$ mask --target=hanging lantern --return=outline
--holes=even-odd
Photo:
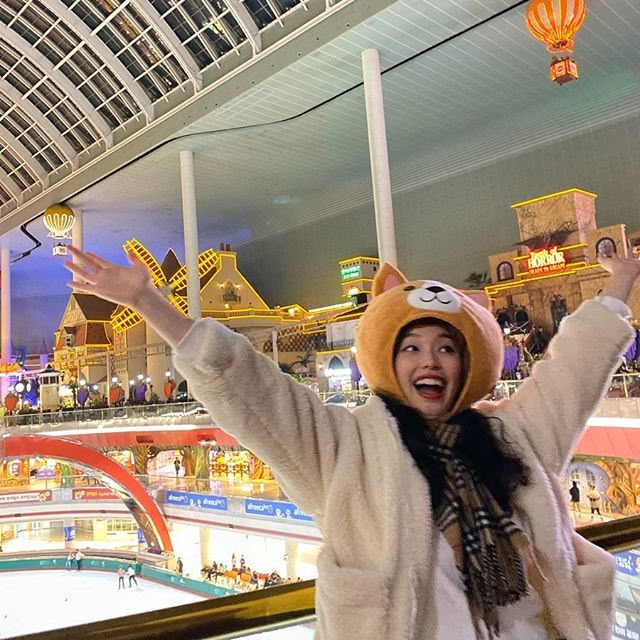
[[[531,0],[527,9],[526,22],[528,29],[534,37],[544,42],[547,46],[547,50],[554,56],[550,68],[551,79],[558,84],[562,84],[578,78],[578,67],[572,55],[574,43],[573,38],[582,25],[586,16],[586,7],[585,0]]]
[[[75,222],[75,215],[72,209],[66,205],[57,203],[49,206],[45,211],[43,221],[45,226],[49,231],[48,236],[59,240],[70,239],[70,232]],[[66,245],[60,241],[53,248],[53,255],[67,255]]]

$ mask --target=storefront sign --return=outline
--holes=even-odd
[[[194,508],[222,511],[228,511],[228,499],[225,497],[206,494],[202,494],[172,491],[167,491],[165,499],[166,503],[172,505],[186,506]]]
[[[313,521],[312,516],[298,509],[293,503],[285,502],[268,501],[256,499],[244,499],[244,510],[246,514],[283,518],[289,518],[307,521]]]
[[[549,273],[563,270],[566,266],[566,261],[564,253],[556,246],[547,249],[547,248],[531,252],[527,260],[527,270],[529,275]]]
[[[350,280],[361,277],[361,265],[353,265],[355,266],[345,267],[341,268],[341,277],[342,281]]]
[[[110,489],[102,487],[93,488],[73,489],[72,494],[73,500],[117,500],[118,496]]]
[[[33,492],[28,492],[9,494],[0,494],[0,504],[15,503],[27,503],[47,501],[52,501],[52,496],[51,491],[31,491]]]

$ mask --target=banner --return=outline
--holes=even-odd
[[[94,488],[72,489],[72,496],[73,500],[117,500],[119,499],[111,489],[104,487],[94,487]]]
[[[228,511],[228,499],[225,497],[206,494],[191,493],[175,491],[167,491],[165,495],[165,500],[166,504],[191,507],[193,508],[222,511]]]
[[[64,538],[65,542],[69,542],[75,540],[75,525],[71,525],[67,526],[63,527]]]
[[[43,491],[36,491],[8,494],[4,493],[0,494],[0,504],[15,503],[26,503],[35,502],[52,501],[52,496],[51,491],[47,490]]]
[[[286,519],[288,518],[307,521],[313,521],[312,516],[298,509],[294,504],[289,502],[269,501],[258,499],[248,499],[244,499],[244,510],[246,514],[282,518]]]
[[[638,576],[640,573],[640,555],[631,551],[623,551],[615,554],[616,566],[618,572],[633,576]]]

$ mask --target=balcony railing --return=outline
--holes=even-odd
[[[173,424],[211,424],[207,412],[200,403],[192,401],[182,403],[130,405],[107,408],[92,408],[46,412],[36,411],[3,416],[1,424],[6,428],[6,433],[34,433],[58,429],[79,429],[86,428],[86,423],[101,423],[101,428],[118,428],[124,419],[139,419],[143,425],[166,424],[168,420]],[[640,373],[614,374],[606,398],[640,398]],[[353,408],[364,403],[371,394],[370,390],[322,392],[318,394],[324,402]],[[493,395],[494,399],[509,398],[525,380],[500,380],[495,387]]]
[[[234,596],[214,599],[187,605],[25,636],[21,636],[21,640],[111,640],[115,638],[126,640],[163,640],[168,637],[184,640],[209,640],[246,637],[251,634],[282,628],[282,639],[287,639],[286,627],[311,624],[315,618],[315,581],[305,581]],[[579,528],[579,533],[599,546],[614,553],[640,545],[640,516]]]

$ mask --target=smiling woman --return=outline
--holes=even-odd
[[[133,256],[131,268],[120,267],[97,256],[72,249],[76,262],[66,264],[75,277],[70,286],[134,308],[173,347],[175,367],[188,379],[190,389],[209,411],[213,421],[274,468],[294,503],[320,521],[325,545],[318,559],[317,606],[319,639],[404,640],[550,640],[609,639],[613,572],[610,556],[575,536],[564,504],[558,503],[560,480],[574,443],[607,387],[607,380],[634,333],[626,319],[628,298],[640,272],[640,262],[619,257],[600,257],[600,264],[612,274],[599,298],[585,302],[563,324],[544,358],[510,400],[498,403],[482,402],[498,379],[503,360],[502,330],[489,310],[485,293],[460,291],[436,281],[408,281],[395,268],[383,264],[372,283],[372,298],[359,321],[356,339],[358,365],[376,395],[354,410],[326,403],[252,348],[246,338],[210,319],[189,321],[156,290],[144,266]]]

